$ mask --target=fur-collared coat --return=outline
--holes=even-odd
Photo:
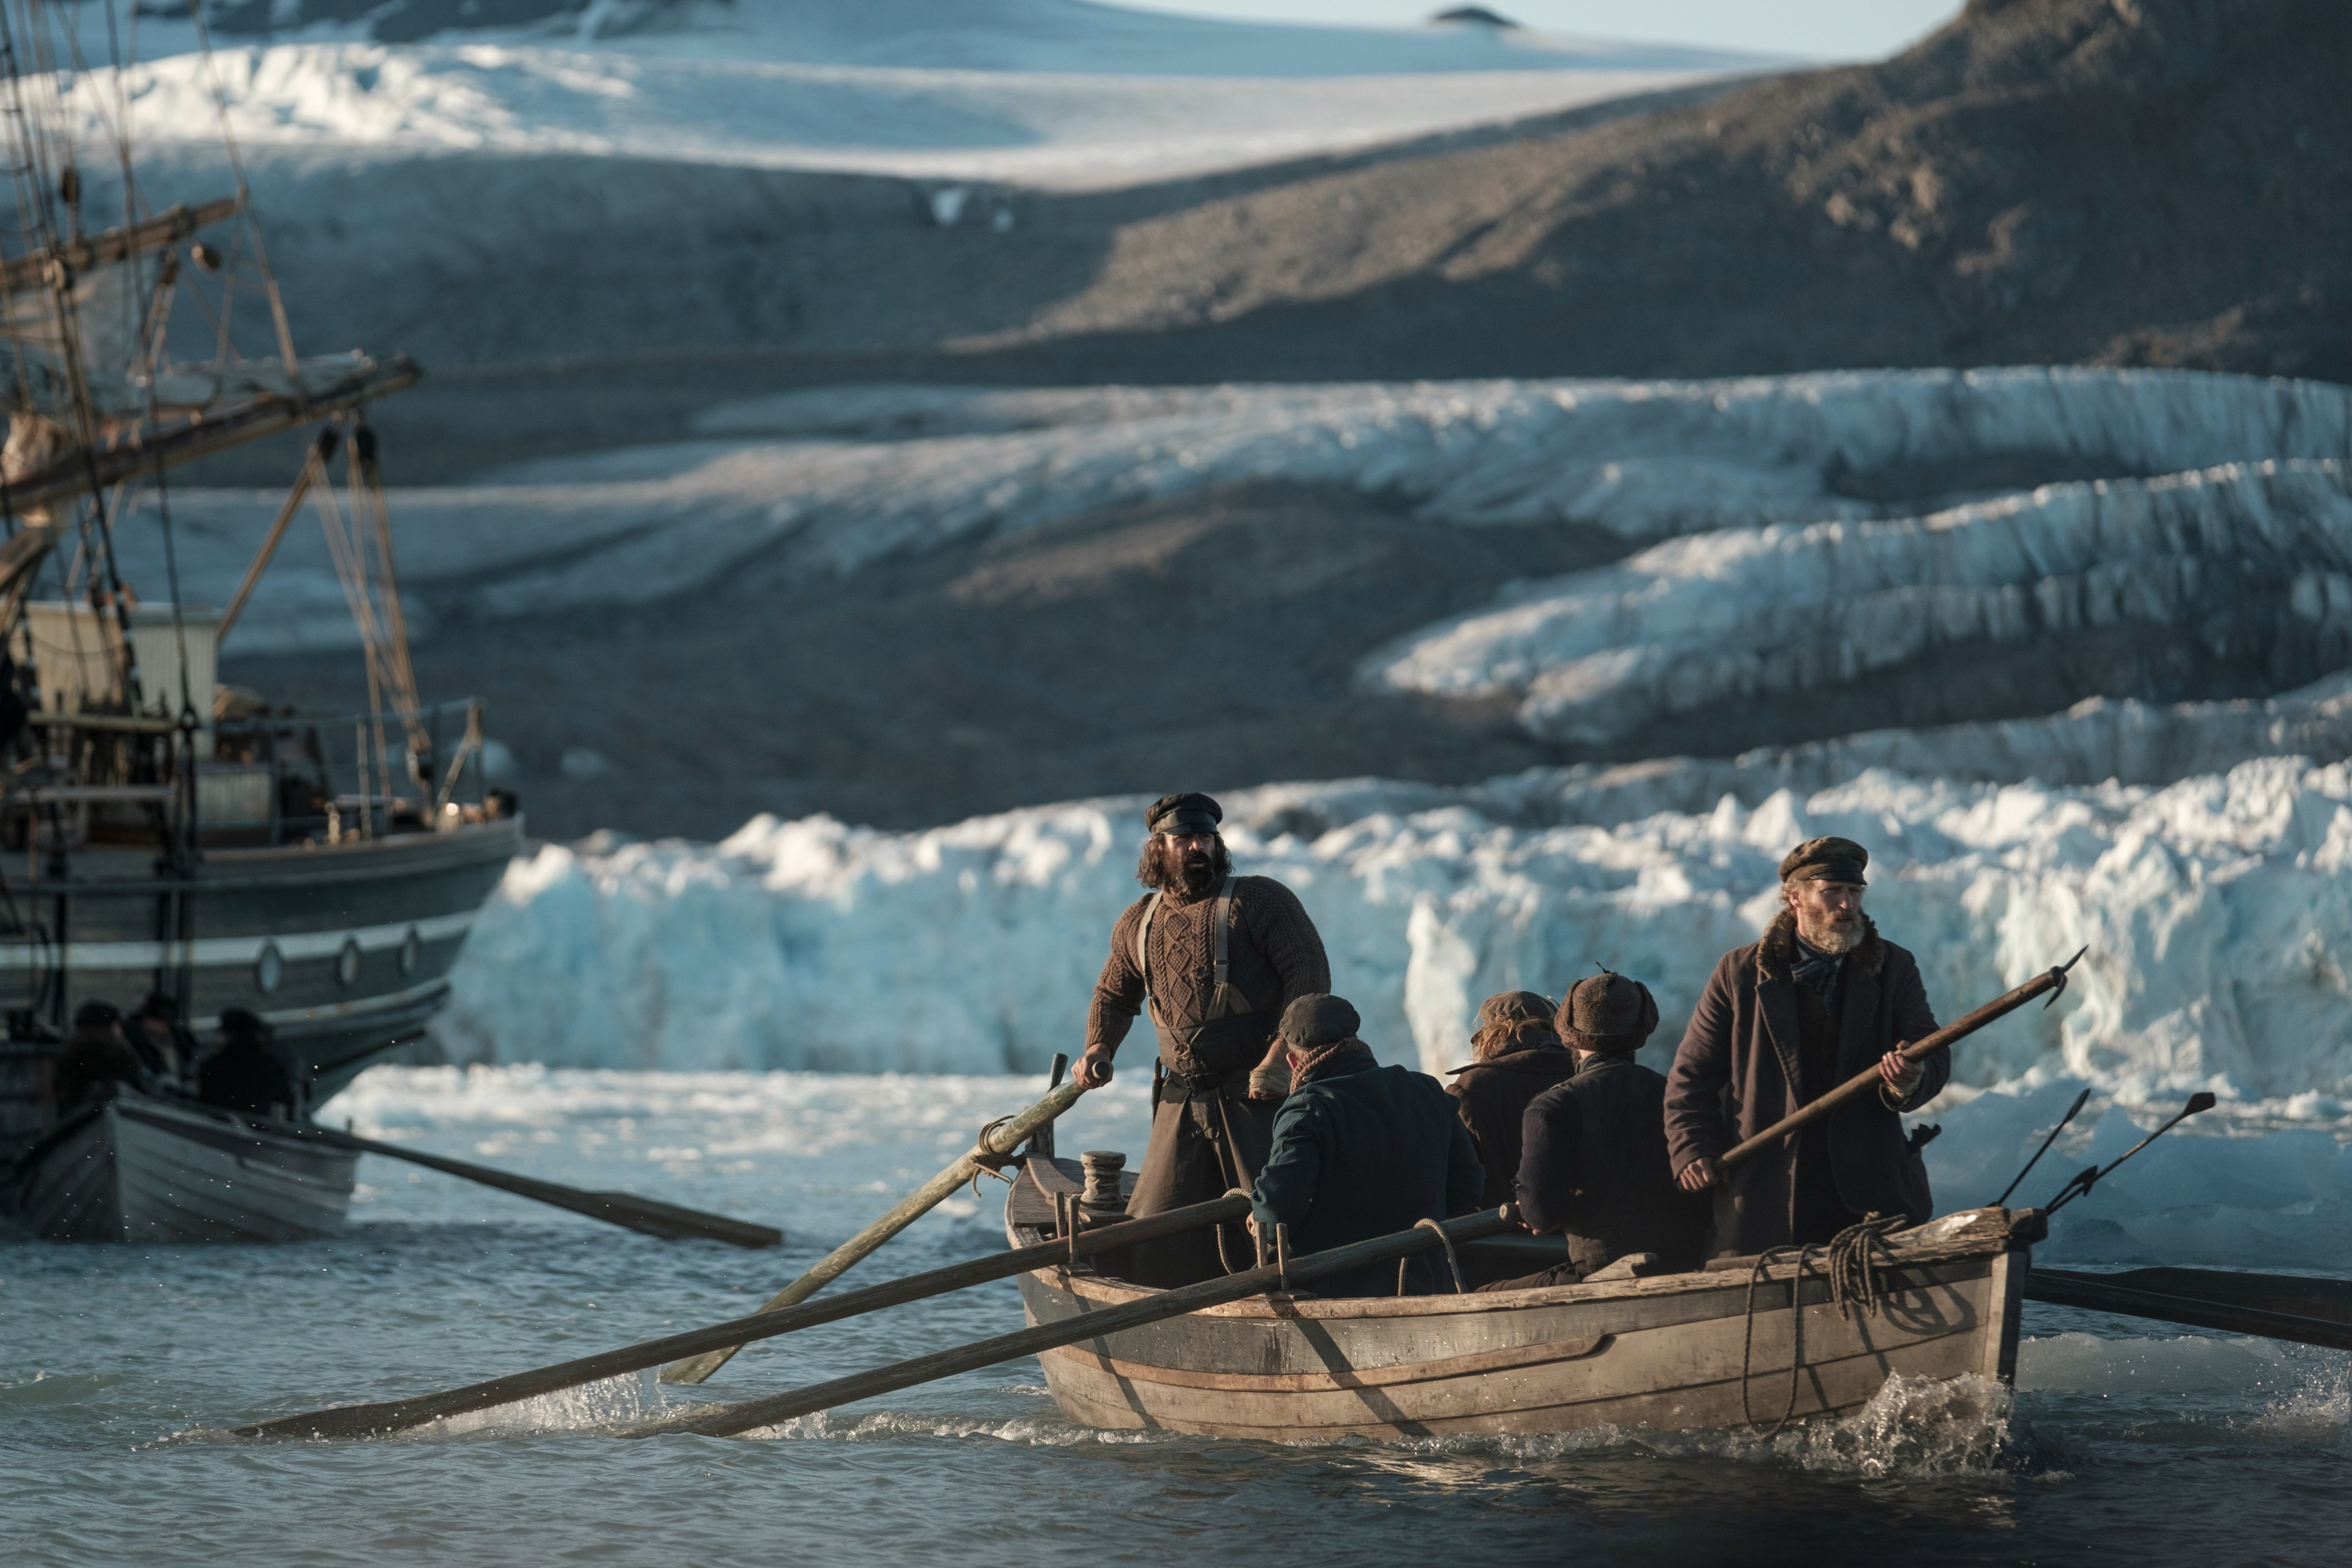
[[[1790,970],[1796,955],[1793,917],[1784,910],[1759,942],[1724,954],[1701,995],[1669,1073],[1664,1114],[1670,1158],[1676,1173],[1700,1156],[1717,1157],[1905,1043],[1921,1038],[1937,1027],[1913,953],[1882,939],[1874,922],[1844,962],[1836,1077],[1827,1084],[1802,1079],[1798,1000]],[[1932,1202],[1923,1165],[1907,1148],[1898,1111],[1883,1090],[1853,1100],[1831,1115],[1827,1131],[1831,1164],[1843,1205],[1856,1214],[1903,1212],[1916,1224],[1931,1217]],[[1716,1192],[1711,1256],[1745,1256],[1790,1242],[1793,1231],[1798,1137],[1735,1167]],[[1922,1064],[1922,1078],[1899,1110],[1911,1110],[1937,1095],[1949,1079],[1948,1055],[1940,1052]]]

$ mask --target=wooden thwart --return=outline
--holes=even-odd
[[[420,1426],[435,1420],[501,1405],[646,1369],[675,1358],[730,1347],[1010,1277],[1072,1258],[1085,1258],[1246,1215],[1249,1201],[1238,1194],[1146,1217],[1082,1231],[1075,1237],[978,1258],[784,1310],[770,1310],[620,1349],[453,1389],[404,1399],[325,1409],[237,1427],[237,1436],[317,1438],[362,1437]]]
[[[1092,1086],[1074,1079],[1051,1089],[1045,1097],[1015,1116],[984,1130],[972,1150],[960,1157],[763,1304],[761,1313],[774,1312],[806,1300],[972,1179],[984,1168],[992,1169],[1013,1152],[1035,1130],[1051,1124]],[[661,1381],[692,1385],[706,1381],[742,1347],[738,1342],[679,1360],[661,1368]]]
[[[1432,1248],[1502,1232],[1517,1225],[1516,1209],[1507,1206],[1302,1257],[1187,1287],[1150,1294],[1129,1302],[775,1395],[678,1413],[618,1429],[621,1436],[644,1436],[673,1432],[727,1436],[894,1391],[1166,1320]]]

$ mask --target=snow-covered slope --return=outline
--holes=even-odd
[[[2352,767],[2272,758],[2162,788],[1969,784],[1875,771],[1826,789],[1696,802],[1675,771],[1541,773],[1465,790],[1377,783],[1267,786],[1226,800],[1236,860],[1297,887],[1326,935],[1338,988],[1365,1012],[1367,1037],[1392,1059],[1455,1066],[1480,997],[1522,985],[1553,992],[1597,962],[1648,980],[1675,1028],[1720,952],[1752,938],[1770,911],[1774,863],[1791,843],[1819,832],[1846,832],[1874,847],[1873,910],[1889,936],[1918,952],[1937,1006],[1948,1017],[2089,945],[2063,1007],[2014,1017],[1958,1053],[1958,1083],[2014,1090],[2063,1072],[2134,1102],[2210,1086],[2253,1121],[2335,1122],[2352,1097]],[[824,820],[757,820],[724,844],[548,847],[515,867],[472,938],[446,1033],[461,1050],[490,1058],[625,1066],[1022,1070],[1076,1045],[1111,921],[1131,896],[1139,801],[1038,807],[919,833],[879,833]]]
[[[1777,525],[1688,536],[1643,551],[1619,565],[1511,589],[1501,603],[1418,633],[1365,662],[1365,678],[1388,689],[1450,696],[1519,695],[1522,721],[1540,735],[1605,742],[1668,714],[1851,682],[1948,646],[2020,643],[2063,633],[2126,627],[2182,631],[2221,643],[2305,640],[2324,645],[2323,667],[2352,652],[2352,476],[2339,460],[2242,463],[2161,479],[2058,485],[1911,519]]]
[[[1742,526],[1748,533],[1668,546],[1602,580],[1607,605],[1549,616],[1578,659],[1600,638],[1633,661],[1733,653],[1761,667],[1816,632],[1804,613],[1774,617],[1781,594],[1815,595],[1822,581],[1870,582],[1895,605],[1938,592],[1979,621],[2057,583],[2093,612],[2087,583],[2135,558],[2159,578],[2163,561],[2263,554],[2264,581],[2284,584],[2322,563],[2294,556],[2294,540],[2325,538],[2344,491],[2339,472],[2294,460],[2352,458],[2352,393],[2334,385],[2189,373],[2034,368],[1822,374],[1691,383],[1527,382],[1029,391],[851,388],[719,407],[704,419],[711,439],[525,466],[478,485],[397,492],[404,574],[422,613],[484,617],[661,597],[723,581],[739,594],[967,538],[1010,533],[1103,508],[1269,479],[1399,496],[1444,521],[1572,524],[1641,542]],[[330,645],[349,636],[324,548],[306,531],[292,538],[236,635],[247,650]],[[219,603],[234,587],[278,498],[246,492],[173,490],[188,597]],[[1417,644],[1386,679],[1418,690],[1489,689],[1513,648],[1508,608],[1491,637],[1478,616]],[[1920,521],[1916,505],[1867,495],[1992,489],[2025,473],[2170,474],[2239,462],[2258,467],[2190,480],[2032,492]],[[152,597],[163,569],[160,535],[135,523],[120,535],[131,572]],[[2288,597],[2336,616],[2317,578]]]
[[[215,142],[224,122],[248,153],[329,148],[378,158],[562,153],[741,165],[1097,184],[1321,153],[1556,110],[1758,68],[1763,62],[1724,53],[1447,26],[1391,29],[1267,26],[1151,14],[1062,0],[740,0],[737,5],[573,8],[519,26],[471,26],[456,7],[437,28],[420,15],[301,23],[302,7],[241,8],[246,23],[205,58],[185,22],[141,18],[138,64],[123,85],[141,144]],[[101,136],[118,101],[110,72],[83,77],[60,97],[87,136]],[[81,43],[86,58],[110,58],[104,40],[90,33]],[[257,38],[251,22],[278,16]]]

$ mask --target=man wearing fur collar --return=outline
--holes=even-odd
[[[1780,864],[1782,908],[1761,941],[1723,955],[1699,1000],[1669,1074],[1664,1110],[1670,1160],[1686,1191],[1715,1191],[1713,1256],[1746,1256],[1791,1243],[1822,1243],[1868,1213],[1902,1213],[1917,1224],[1930,1217],[1931,1199],[1923,1165],[1906,1142],[1899,1115],[1930,1100],[1949,1079],[1948,1056],[1939,1053],[1923,1064],[1905,1061],[1899,1047],[1937,1028],[1913,953],[1883,939],[1862,909],[1868,851],[1849,839],[1822,837],[1801,845]],[[1726,1172],[1720,1154],[1875,1063],[1881,1079],[1877,1095],[1859,1098],[1790,1139]]]

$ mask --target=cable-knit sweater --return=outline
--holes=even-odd
[[[1269,1031],[1288,1002],[1300,995],[1329,991],[1329,966],[1319,934],[1296,895],[1283,884],[1266,877],[1244,876],[1234,879],[1229,942],[1230,983],[1257,1013],[1267,1015]],[[1214,890],[1188,901],[1171,892],[1161,897],[1147,939],[1154,996],[1161,1017],[1179,1026],[1204,1020],[1213,988],[1213,942],[1209,921],[1216,901]],[[1144,1005],[1144,979],[1136,966],[1136,935],[1148,900],[1139,898],[1115,922],[1108,956],[1094,992],[1087,1025],[1087,1044],[1117,1047]],[[1175,1060],[1171,1067],[1190,1076],[1201,1072],[1201,1064]]]

